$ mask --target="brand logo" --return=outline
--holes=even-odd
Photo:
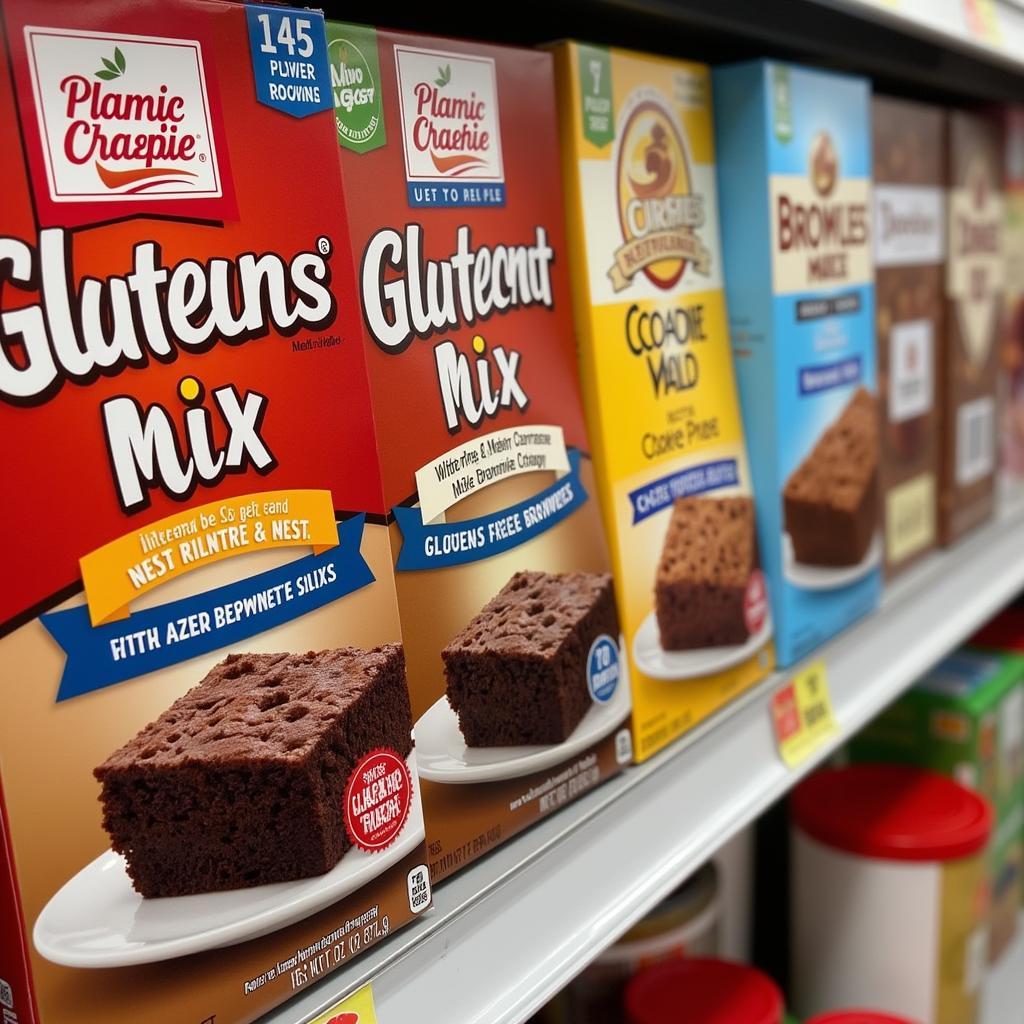
[[[827,132],[820,132],[813,140],[810,153],[810,175],[813,187],[819,196],[824,197],[830,196],[834,190],[839,177],[839,163],[838,156],[831,138]]]
[[[505,187],[501,145],[495,63],[493,59],[405,47],[395,47],[409,205],[414,206],[463,206],[504,205]]]
[[[956,303],[956,317],[960,335],[967,354],[975,366],[983,365],[989,356],[996,333],[1005,272],[1002,251],[1003,204],[1001,195],[994,185],[991,172],[984,158],[976,154],[966,169],[961,186],[951,191],[949,257],[947,263],[947,290]]]
[[[344,26],[328,23],[328,53],[332,93],[339,144],[359,153],[367,152],[385,144],[386,140],[380,86],[376,38],[373,30],[357,26]]]
[[[622,291],[632,283],[636,274],[642,272],[657,288],[670,289],[679,281],[688,265],[706,276],[710,271],[710,254],[696,232],[705,222],[704,198],[693,193],[693,185],[681,133],[661,96],[651,89],[634,92],[624,107],[616,169],[617,206],[623,243],[614,253],[614,263],[607,273],[615,291]]]
[[[28,26],[24,31],[50,199],[56,203],[115,202],[220,198],[223,194],[201,51],[199,41],[44,28]]]
[[[773,175],[770,184],[774,214],[772,222],[774,287],[777,292],[805,291],[823,285],[867,283],[871,278],[869,242],[869,186],[866,178],[842,177],[839,152],[831,135],[824,130],[814,136],[809,149],[806,175]]]

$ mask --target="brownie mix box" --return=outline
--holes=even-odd
[[[752,490],[728,337],[716,197],[710,73],[708,67],[610,49],[563,42],[555,49],[561,121],[582,379],[602,507],[614,557],[618,595],[631,670],[636,758],[645,759],[768,673],[774,662],[771,621],[755,531]]]
[[[945,342],[938,375],[938,391],[942,425],[938,522],[940,542],[949,545],[991,517],[994,507],[996,456],[996,393],[1004,278],[1001,135],[998,125],[989,117],[953,109],[948,114],[945,163],[949,188]]]
[[[340,162],[357,266],[366,357],[373,394],[410,687],[432,878],[441,879],[619,770],[630,757],[630,698],[620,651],[620,630],[578,387],[551,54],[327,23]]]
[[[723,250],[732,344],[753,473],[760,553],[768,579],[779,663],[785,667],[815,649],[823,641],[876,606],[880,595],[883,543],[879,493],[880,438],[876,383],[874,291],[871,251],[871,163],[870,92],[867,80],[773,62],[760,61],[715,69],[713,76]]]
[[[430,903],[410,706],[352,264],[339,182],[323,19],[314,12],[193,0],[43,4],[11,0],[3,9],[4,58],[0,84],[0,282],[0,414],[6,501],[0,600],[2,828],[0,839],[0,1002],[11,1023],[249,1022],[399,928]],[[303,189],[291,187],[294,153],[303,153]]]
[[[936,545],[939,425],[935,400],[936,355],[943,345],[946,199],[944,184],[944,111],[915,102],[875,95],[872,105],[874,182],[873,191],[878,378],[881,419],[880,485],[887,574],[892,577]]]
[[[999,368],[999,389],[1001,468],[1008,480],[1013,482],[1018,496],[1024,487],[1024,107],[1012,106],[1003,110],[1002,121],[1004,132],[1004,296]]]

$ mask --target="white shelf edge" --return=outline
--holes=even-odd
[[[512,840],[435,890],[435,907],[420,920],[262,1018],[261,1024],[301,1024],[371,979],[380,1021],[385,1024],[421,1019],[463,1024],[520,1024],[730,838],[764,811],[938,660],[964,640],[1024,586],[1024,516],[1017,507],[951,550],[934,554],[887,589],[882,608],[817,651],[809,660],[824,658],[839,732],[796,771],[788,770],[776,753],[769,714],[770,695],[793,672],[777,673],[674,746],[641,766],[635,767]]]
[[[969,23],[966,0],[817,0],[827,6],[896,28],[902,31],[929,39],[941,45],[972,54],[1019,71],[1024,67],[1024,6],[1014,0],[980,0],[979,8],[990,2],[996,35],[990,38],[977,34]]]

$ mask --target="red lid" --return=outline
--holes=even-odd
[[[1008,608],[999,614],[977,632],[969,643],[976,645],[1012,651],[1024,651],[1024,608]]]
[[[694,958],[667,961],[638,972],[628,983],[625,994],[627,1024],[781,1024],[783,1009],[782,993],[770,978],[753,968],[723,960]]]
[[[807,834],[822,843],[861,856],[904,861],[945,861],[965,857],[980,850],[988,841],[994,819],[988,801],[949,778],[930,771],[904,765],[858,764],[843,768],[825,770],[809,777],[794,792],[791,806],[794,822]]]
[[[846,1010],[832,1012],[811,1018],[805,1024],[919,1024],[906,1018],[865,1010]]]

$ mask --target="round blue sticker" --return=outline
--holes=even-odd
[[[592,643],[587,660],[587,683],[592,698],[595,702],[603,704],[609,702],[615,693],[620,679],[620,670],[619,651],[617,643],[608,635],[601,635]]]

